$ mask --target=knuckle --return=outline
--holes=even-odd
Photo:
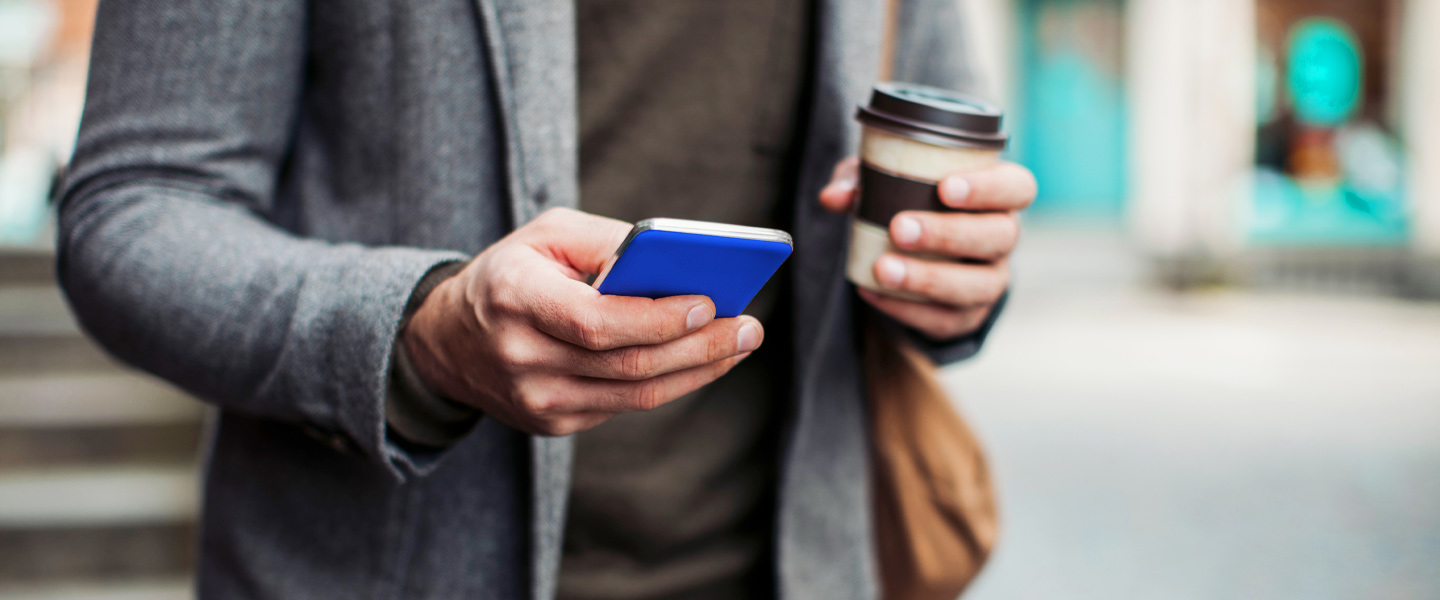
[[[517,274],[513,270],[507,269],[502,269],[493,275],[488,289],[489,305],[504,314],[517,314],[521,312],[524,306],[522,287]]]
[[[931,337],[937,340],[952,340],[959,337],[965,333],[965,323],[958,317],[938,322],[932,322],[928,331]]]
[[[741,362],[742,357],[737,355],[713,363],[709,373],[709,380],[712,381],[719,378],[727,373]]]
[[[949,214],[937,216],[925,215],[922,222],[925,232],[933,231],[935,250],[949,254],[962,255],[972,251],[973,241],[976,237],[974,231],[973,216],[965,214]]]
[[[660,407],[664,404],[665,398],[661,389],[657,384],[650,383],[639,386],[635,391],[631,400],[636,409],[640,411],[650,411]]]
[[[555,436],[569,436],[581,432],[586,428],[583,420],[578,418],[563,419],[557,424]]]
[[[934,296],[939,288],[939,282],[937,282],[934,270],[919,261],[909,261],[906,276],[903,281],[903,289],[929,296]]]
[[[553,207],[546,210],[525,225],[522,229],[543,238],[553,235],[562,230],[566,221],[573,218],[574,211],[565,207]]]
[[[963,332],[966,333],[975,331],[981,327],[988,316],[988,310],[976,310],[969,313],[964,322]]]
[[[525,352],[520,343],[509,336],[502,336],[495,343],[495,353],[501,362],[507,365],[520,365],[523,361]]]
[[[628,347],[618,351],[619,371],[622,377],[631,380],[640,380],[647,379],[653,376],[655,372],[654,357],[642,347]]]
[[[657,303],[652,303],[645,309],[636,313],[646,315],[646,322],[654,325],[643,330],[629,332],[634,342],[647,345],[657,345],[671,340],[683,335],[685,326],[683,318],[676,318],[673,312],[667,310]]]
[[[973,332],[979,329],[983,322],[986,314],[985,310],[970,310],[964,311],[951,321],[943,338],[948,338],[953,339]]]
[[[963,231],[957,231],[952,237],[957,255],[983,260],[995,260],[1007,254],[1010,245],[1009,218],[1001,215],[975,215],[965,221]]]
[[[918,323],[911,324],[914,327],[923,332],[932,339],[937,340],[945,340],[954,338],[960,336],[958,320],[954,319],[920,319]]]
[[[1032,203],[1038,194],[1038,182],[1033,173],[1028,169],[1022,166],[1016,165],[1022,184],[1022,207],[1027,207]]]
[[[1018,242],[1021,231],[1018,218],[1012,215],[1005,215],[996,219],[995,224],[997,246],[992,250],[996,258],[1008,255]]]
[[[574,317],[573,324],[575,339],[584,347],[591,350],[601,350],[608,349],[610,340],[607,332],[606,321],[602,313],[596,310],[584,310]]]
[[[559,406],[558,397],[547,394],[528,394],[521,397],[521,404],[524,410],[528,413],[535,416],[545,416],[554,414],[559,412]]]
[[[1004,232],[1002,219],[993,217],[988,217],[976,224],[974,237],[975,243],[972,249],[972,257],[985,260],[992,260],[1001,254],[1004,243]]]
[[[499,342],[498,353],[501,361],[510,366],[524,369],[538,366],[542,361],[542,353],[532,344],[524,340],[518,339],[513,336],[507,336]]]
[[[736,336],[739,328],[731,330],[727,328],[722,331],[717,330],[706,338],[704,351],[707,362],[712,362],[730,355],[734,353]]]
[[[545,419],[536,424],[536,432],[541,435],[551,437],[560,437],[576,433],[570,421],[555,419]]]
[[[935,331],[930,335],[935,338],[941,340],[949,340],[961,337],[974,330],[968,325],[968,321],[957,320],[937,327]]]
[[[571,213],[576,212],[566,207],[553,207],[544,211],[534,219],[533,223],[542,226],[549,226],[562,221],[572,216]]]
[[[996,275],[992,280],[989,287],[989,296],[987,304],[994,304],[1004,294],[1009,287],[1010,283],[1010,275],[1008,269],[999,268]]]

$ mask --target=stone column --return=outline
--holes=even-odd
[[[1440,56],[1440,4],[1432,0],[1407,0],[1402,7],[1400,84],[1403,134],[1407,150],[1407,200],[1411,208],[1411,258],[1408,277],[1414,292],[1431,297],[1440,297],[1440,62],[1435,59]]]
[[[1248,205],[1255,133],[1254,68],[1256,41],[1254,0],[1129,0],[1126,9],[1127,75],[1130,106],[1130,227],[1141,250],[1158,261],[1164,277],[1184,282],[1212,269],[1240,251],[1244,239],[1243,212]]]

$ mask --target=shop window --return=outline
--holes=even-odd
[[[1260,0],[1257,4],[1258,45],[1257,68],[1257,136],[1255,191],[1249,220],[1251,241],[1264,245],[1398,245],[1406,242],[1407,228],[1403,150],[1397,135],[1394,39],[1398,39],[1398,3],[1393,1]]]

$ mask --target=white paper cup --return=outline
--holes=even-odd
[[[951,261],[951,257],[900,250],[892,242],[888,232],[890,220],[901,211],[912,210],[954,212],[938,200],[938,182],[949,175],[984,169],[997,162],[1008,138],[1000,129],[1001,111],[986,104],[955,93],[922,86],[885,83],[877,84],[869,106],[861,106],[856,116],[862,123],[858,196],[846,271],[848,280],[860,287],[890,296],[923,301],[921,295],[882,286],[875,276],[875,262],[887,252],[926,260]]]

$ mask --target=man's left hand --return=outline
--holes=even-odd
[[[1035,179],[1027,168],[1004,161],[986,169],[950,175],[939,183],[939,197],[946,206],[967,211],[950,213],[907,211],[896,215],[889,225],[891,239],[898,248],[962,259],[966,262],[922,260],[893,253],[884,254],[874,265],[876,278],[884,287],[921,294],[930,301],[918,302],[884,296],[865,289],[857,289],[859,295],[876,309],[937,341],[954,339],[973,332],[981,326],[1008,287],[1010,274],[1008,258],[1017,243],[1021,228],[1018,214],[1032,203],[1038,191]],[[837,164],[829,184],[820,192],[819,200],[825,209],[838,213],[849,212],[856,196],[858,160],[852,157]]]

